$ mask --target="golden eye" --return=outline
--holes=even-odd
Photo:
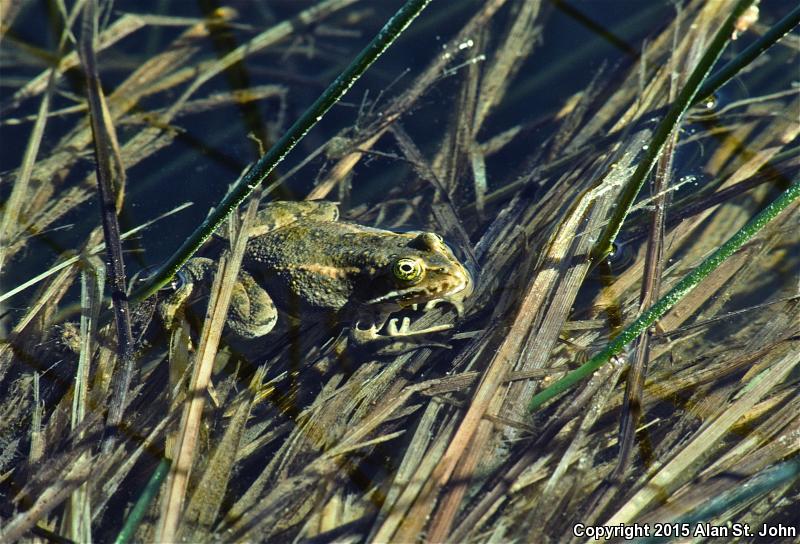
[[[406,282],[414,283],[422,279],[423,273],[423,268],[422,263],[419,259],[411,258],[400,258],[392,265],[392,273],[396,279]]]

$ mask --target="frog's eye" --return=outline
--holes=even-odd
[[[400,258],[392,265],[392,273],[396,279],[406,282],[414,283],[421,280],[424,272],[422,263],[419,259],[413,258]]]

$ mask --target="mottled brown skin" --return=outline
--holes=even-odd
[[[252,229],[229,311],[228,329],[241,338],[257,338],[268,334],[274,328],[278,315],[277,308],[304,321],[335,315],[339,322],[352,322],[351,337],[357,343],[402,338],[406,339],[443,330],[448,326],[439,326],[419,331],[411,331],[407,320],[399,324],[389,315],[408,306],[445,301],[460,309],[461,302],[472,292],[471,276],[438,235],[428,232],[399,233],[338,221],[338,208],[331,202],[273,202],[258,213],[258,226]],[[196,258],[187,263],[184,272],[189,284],[171,305],[176,306],[186,300],[195,283],[209,282],[217,263],[207,258]],[[387,333],[378,333],[388,321]]]

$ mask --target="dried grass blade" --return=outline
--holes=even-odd
[[[590,265],[585,257],[591,249],[593,241],[590,236],[575,236],[580,232],[594,232],[601,224],[618,183],[617,177],[625,174],[625,166],[616,170],[594,189],[586,193],[569,211],[568,218],[561,224],[549,243],[543,266],[530,282],[516,318],[503,343],[498,350],[476,392],[473,401],[446,454],[455,455],[450,460],[454,467],[458,463],[459,481],[469,478],[471,470],[476,466],[488,438],[488,423],[480,436],[469,434],[468,419],[472,413],[482,419],[488,404],[477,399],[490,399],[500,386],[506,374],[517,362],[526,346],[530,344],[537,345],[538,356],[530,358],[522,369],[536,368],[551,351],[546,347],[554,344],[583,278]],[[444,540],[450,530],[456,510],[466,490],[466,485],[460,485],[448,491],[432,523],[431,532],[435,539]],[[527,398],[535,384],[528,382],[514,383],[509,387],[503,412],[514,417],[525,413],[525,407],[518,400]],[[544,322],[535,339],[530,338],[534,323]],[[488,380],[501,367],[503,371],[497,382]],[[628,164],[636,154],[630,150],[622,164]],[[459,438],[463,452],[453,449]],[[483,388],[492,386],[491,393],[482,393]],[[442,486],[449,479],[449,474],[440,481]],[[545,310],[549,317],[540,317]],[[477,409],[484,409],[478,415]],[[581,259],[576,265],[575,259]],[[554,291],[553,300],[549,300]]]
[[[178,411],[172,408],[153,428],[132,452],[125,449],[125,444],[121,444],[114,453],[121,456],[121,461],[113,464],[109,470],[102,474],[101,478],[94,480],[93,497],[99,497],[96,501],[93,517],[93,521],[97,522],[99,516],[104,510],[108,501],[113,497],[122,483],[145,454],[155,450],[159,452],[160,446],[157,442],[165,435],[167,427],[177,420]]]
[[[63,269],[76,263],[82,258],[79,255],[68,258],[36,276],[4,293],[0,294],[0,302],[4,301],[24,290],[35,285],[40,282]],[[121,234],[120,239],[124,240],[148,228],[160,220],[183,210],[192,205],[192,203],[187,203],[181,205],[142,224],[132,229]],[[95,255],[105,249],[105,244],[101,243],[84,252],[84,255],[90,256]]]
[[[653,204],[645,261],[639,307],[641,311],[653,305],[659,296],[664,265],[664,241],[667,201],[667,190],[672,172],[672,165],[677,139],[677,131],[673,131],[666,145],[663,154],[659,157],[651,193],[656,195]],[[650,330],[643,332],[639,339],[631,364],[627,379],[624,400],[620,422],[618,462],[610,478],[614,482],[621,477],[628,465],[634,442],[635,429],[638,425],[642,410],[642,391],[651,357],[650,348]],[[672,77],[670,87],[669,102],[675,99],[677,81]],[[677,48],[679,24],[673,35],[673,49]],[[674,72],[676,68],[677,60],[673,54],[670,60]]]
[[[238,47],[204,70],[181,95],[170,109],[168,115],[172,116],[183,107],[184,103],[204,84],[212,78],[236,63],[240,62],[247,56],[273,45],[291,35],[298,23],[308,25],[313,24],[335,12],[342,9],[355,2],[357,0],[327,0],[319,4],[307,9],[292,19],[283,22],[261,33],[248,42]]]
[[[11,364],[17,339],[22,333],[45,308],[55,300],[69,287],[70,281],[73,276],[73,272],[71,268],[64,268],[59,274],[47,287],[39,298],[32,304],[28,307],[26,312],[13,328],[7,339],[0,344],[0,379],[2,379]]]
[[[539,393],[530,401],[529,410],[534,411],[538,409],[546,402],[563,392],[607,362],[643,330],[662,316],[715,269],[719,266],[770,221],[792,205],[800,196],[800,181],[795,183],[727,241],[690,273],[682,279],[652,307],[645,312],[615,338],[604,350],[593,357],[589,361],[560,380]]]
[[[255,101],[260,101],[270,97],[277,97],[282,100],[286,98],[287,88],[280,85],[263,85],[221,93],[215,93],[203,98],[187,102],[182,110],[178,112],[178,116],[201,113],[207,111],[229,104],[236,104],[240,105]]]
[[[190,383],[176,442],[171,456],[172,462],[162,497],[161,513],[156,534],[159,541],[170,542],[175,540],[183,511],[184,499],[193,462],[206,391],[209,383],[218,341],[222,333],[232,286],[224,293],[222,287],[228,262],[222,257],[219,262],[220,266],[214,278],[214,282],[210,289],[210,299],[203,331],[195,359],[193,375]]]
[[[326,178],[312,189],[305,198],[305,200],[316,200],[325,198],[341,180],[347,176],[359,162],[365,151],[371,149],[387,130],[389,126],[377,131],[377,132],[364,141],[359,142],[358,149],[342,157],[331,169]],[[387,123],[393,122],[398,116],[386,119]]]
[[[76,460],[62,476],[52,481],[37,498],[33,505],[27,510],[11,518],[0,530],[0,542],[15,542],[22,538],[40,520],[67,498],[74,490],[87,480],[93,467],[93,458],[87,455]]]
[[[205,534],[209,534],[217,517],[236,461],[241,439],[255,398],[256,391],[260,388],[266,372],[265,367],[261,367],[252,378],[248,390],[236,399],[233,413],[222,438],[217,445],[209,462],[186,509],[182,527],[185,539],[200,541]]]
[[[783,485],[789,485],[800,476],[800,457],[796,456],[774,466],[767,468],[743,482],[739,481],[735,485],[718,495],[703,501],[702,505],[680,517],[675,518],[667,523],[695,523],[711,519],[722,514],[738,504],[749,503],[756,497],[773,491]]]
[[[642,131],[634,136],[620,158],[614,162],[617,166],[609,171],[598,185],[581,196],[574,206],[570,208],[567,215],[547,244],[536,280],[536,290],[540,295],[543,315],[536,321],[539,325],[534,335],[526,339],[526,355],[519,357],[514,370],[526,371],[545,367],[559,336],[575,302],[578,293],[590,268],[588,257],[596,234],[601,227],[620,187],[634,167],[634,162],[640,150],[650,135],[650,131]],[[530,380],[512,384],[509,388],[503,413],[520,420],[526,418],[526,407],[518,400],[530,398],[538,383]]]
[[[79,123],[73,130],[61,139],[53,153],[36,165],[35,177],[42,182],[29,200],[35,204],[29,204],[25,212],[32,219],[22,227],[25,231],[35,233],[41,232],[59,218],[92,196],[95,181],[90,175],[83,182],[64,191],[55,201],[48,196],[55,190],[54,186],[74,164],[83,149],[92,143],[93,135],[87,123]],[[185,30],[166,51],[151,58],[139,67],[123,82],[116,88],[107,101],[113,119],[120,119],[144,97],[158,89],[157,82],[162,82],[164,73],[174,70],[189,59],[200,48],[195,43],[201,38],[207,36],[211,22]],[[155,127],[149,126],[130,139],[120,152],[129,168],[170,140],[174,135],[173,131],[164,131],[163,127],[169,124],[170,118],[162,115]],[[26,240],[22,239],[9,248],[9,253],[13,254],[20,250]],[[31,209],[38,205],[42,209]]]
[[[395,412],[403,406],[413,394],[417,393],[417,388],[413,386],[406,388],[398,395],[379,407],[357,426],[350,431],[337,445],[325,453],[325,457],[337,457],[352,449],[353,446],[363,440]]]
[[[399,471],[395,481],[395,497],[387,496],[387,506],[382,512],[378,519],[380,525],[376,524],[368,542],[381,542],[402,541],[408,533],[404,534],[397,533],[401,528],[404,521],[408,516],[416,502],[416,499],[436,467],[447,446],[449,438],[455,428],[456,420],[451,418],[436,435],[431,445],[424,451],[415,452],[413,449],[409,449],[403,463],[413,465],[413,471],[409,470],[407,476],[403,479],[403,473]],[[426,441],[430,438],[429,434],[431,422],[426,426],[421,426],[415,436],[414,441],[419,442],[421,438]],[[414,459],[423,452],[425,456],[420,459]],[[434,400],[429,407],[437,406]]]
[[[488,186],[485,158],[481,148],[474,142],[469,151],[469,157],[474,185],[475,197],[475,208],[479,217],[484,218],[484,211],[486,203],[486,197]]]
[[[89,384],[89,371],[91,363],[91,356],[94,352],[94,344],[97,339],[97,322],[103,297],[103,290],[105,282],[105,275],[102,263],[87,263],[81,274],[81,294],[80,349],[74,384],[72,410],[70,422],[73,434],[86,415]],[[84,482],[71,496],[69,504],[68,532],[71,539],[77,542],[91,542],[91,504],[88,484]],[[83,434],[79,430],[76,439],[83,440]]]
[[[21,0],[0,0],[0,44],[3,38],[11,27],[20,10],[25,3]]]
[[[286,529],[285,515],[290,515],[300,509],[302,504],[319,495],[320,482],[327,478],[333,477],[340,464],[334,460],[326,457],[319,457],[307,465],[300,474],[280,480],[271,489],[269,493],[245,511],[239,519],[231,526],[225,529],[225,536],[231,541],[240,542],[269,540],[273,530]]]
[[[487,69],[482,79],[480,91],[478,95],[482,98],[478,101],[473,123],[473,135],[477,134],[491,110],[501,102],[509,85],[524,61],[529,55],[535,44],[537,31],[534,24],[541,8],[541,2],[529,0],[521,3],[511,25],[493,60],[486,63]]]
[[[145,23],[139,16],[131,14],[125,14],[114,22],[99,35],[95,50],[100,51],[105,49],[143,27]],[[21,102],[44,91],[48,84],[49,74],[53,70],[49,70],[35,77],[12,96],[12,108]],[[78,66],[80,62],[77,52],[71,52],[62,58],[55,70],[58,76],[69,70]]]
[[[606,379],[598,392],[593,396],[590,409],[580,418],[580,422],[573,438],[564,452],[538,495],[541,499],[536,502],[536,509],[530,515],[535,519],[550,519],[554,517],[553,508],[558,508],[562,503],[564,496],[574,491],[570,486],[563,483],[571,466],[575,470],[581,470],[575,465],[579,465],[580,450],[587,446],[589,432],[600,417],[604,414],[608,402],[622,373],[625,369],[625,365],[618,365],[606,371]]]
[[[695,97],[700,86],[719,57],[726,44],[730,41],[735,22],[742,13],[752,4],[754,0],[737,0],[729,15],[718,30],[711,43],[695,67],[678,96],[656,130],[646,153],[623,191],[606,227],[600,236],[592,256],[594,261],[598,261],[610,252],[612,243],[621,229],[622,224],[642,186],[646,177],[652,169],[670,134],[679,126],[686,111]]]
[[[392,481],[391,486],[386,493],[386,497],[376,518],[367,541],[389,541],[390,534],[383,534],[380,538],[376,536],[392,510],[396,506],[396,502],[403,490],[410,482],[413,474],[419,467],[431,440],[434,423],[441,408],[441,404],[434,400],[429,402],[421,417]]]
[[[249,204],[245,218],[234,240],[231,258],[226,264],[225,259],[221,258],[220,267],[215,275],[205,322],[195,359],[193,374],[189,385],[188,394],[174,451],[172,455],[173,460],[162,501],[162,508],[157,531],[157,540],[170,542],[175,540],[183,512],[184,499],[193,462],[196,452],[196,446],[205,398],[205,392],[208,387],[218,346],[227,316],[229,304],[248,238],[247,233],[256,215],[258,199],[253,199]]]
[[[392,123],[399,119],[441,75],[449,57],[445,55],[439,55],[431,63],[422,74],[418,77],[409,90],[389,105],[381,118],[380,124],[368,138],[359,143],[358,150],[345,156],[337,164],[325,180],[312,190],[306,198],[310,200],[324,198],[333,188],[340,179],[354,168],[363,155],[363,150],[368,150],[378,141]],[[491,0],[465,25],[454,39],[452,43],[461,43],[484,26],[508,0]]]
[[[509,500],[508,493],[513,487],[519,488],[525,485],[520,479],[524,472],[534,464],[542,466],[548,461],[545,451],[564,428],[571,423],[592,400],[607,389],[609,379],[617,370],[611,367],[606,367],[592,376],[587,385],[578,395],[573,403],[567,406],[546,424],[533,441],[518,458],[510,460],[505,464],[498,468],[493,487],[481,497],[479,501],[461,522],[459,527],[450,536],[450,540],[454,542],[465,541],[470,531],[486,520],[487,513],[498,507],[501,502]]]
[[[30,433],[30,447],[28,459],[29,464],[33,465],[39,462],[43,454],[45,442],[42,432],[42,426],[44,406],[41,401],[40,372],[34,372],[32,381],[33,407],[33,412],[31,416]]]
[[[442,54],[437,56],[418,78],[407,92],[393,101],[384,113],[384,117],[392,117],[396,115],[400,115],[407,110],[440,78],[445,71],[445,67],[450,60],[450,55]],[[469,39],[487,25],[497,12],[506,4],[507,0],[488,0],[482,7],[462,28],[451,42],[454,46],[449,46],[448,50],[451,54],[457,53],[458,45]]]
[[[12,240],[18,234],[19,220],[19,214],[23,207],[23,203],[27,200],[28,188],[36,158],[39,151],[48,117],[50,102],[54,88],[55,70],[50,70],[47,82],[47,90],[41,101],[37,116],[23,156],[21,165],[10,195],[5,204],[2,220],[0,220],[0,274],[2,274],[6,257]]]
[[[416,144],[400,123],[394,123],[390,129],[397,143],[405,157],[409,160],[417,175],[431,184],[437,192],[439,197],[443,202],[433,206],[433,212],[438,224],[446,234],[456,240],[459,246],[464,250],[472,268],[478,270],[478,266],[468,234],[457,212],[456,207],[447,189],[438,177],[431,166],[423,156]]]

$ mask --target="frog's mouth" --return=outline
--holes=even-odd
[[[463,301],[472,293],[473,285],[470,275],[464,267],[459,267],[445,278],[441,278],[425,286],[416,285],[390,291],[378,297],[368,300],[365,304],[373,307],[398,305],[399,309],[410,308],[414,310],[419,310],[421,304],[423,312],[431,309],[442,302],[452,305],[456,310],[459,316],[463,314]]]

